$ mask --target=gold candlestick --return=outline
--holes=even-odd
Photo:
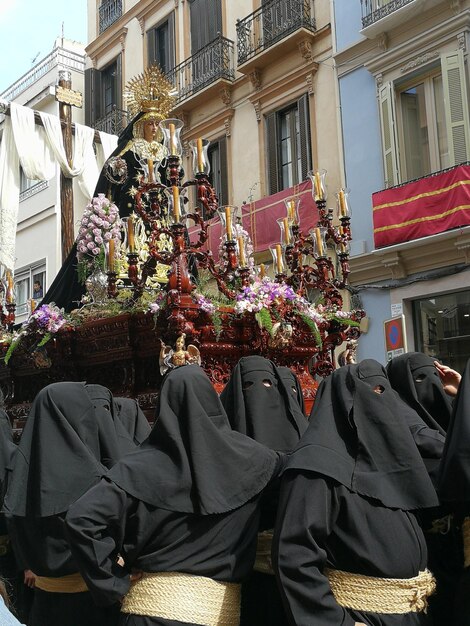
[[[317,248],[317,252],[318,256],[323,256],[323,245],[321,233],[319,226],[318,228],[315,228],[315,235]]]
[[[173,186],[172,188],[173,204],[173,210],[175,222],[178,223],[180,220],[180,214],[179,193],[179,189],[177,186]]]
[[[155,182],[154,178],[153,161],[152,159],[148,159],[147,161],[148,167],[148,182],[151,183]]]
[[[246,261],[244,244],[244,240],[243,236],[239,236],[237,237],[239,256],[239,265],[243,267],[246,265]]]
[[[203,151],[203,142],[202,138],[197,138],[197,157],[198,171],[199,173],[204,172]]]
[[[135,245],[134,230],[133,217],[129,216],[127,224],[128,238],[128,246],[130,254],[135,252]]]
[[[276,244],[276,266],[277,272],[278,274],[282,273],[283,268],[282,259],[282,249],[281,244]]]
[[[108,248],[108,271],[110,272],[114,272],[115,264],[115,244],[114,239],[110,239],[109,241]]]
[[[340,216],[342,217],[346,216],[347,212],[345,196],[343,189],[340,189],[338,196],[339,202],[340,212]]]
[[[288,244],[290,244],[290,238],[289,221],[287,217],[285,217],[284,219],[283,217],[284,233],[285,243]]]
[[[231,211],[231,207],[227,206],[226,208],[225,206],[225,221],[227,240],[231,240],[232,238],[232,232]]]
[[[168,125],[170,137],[170,154],[172,155],[176,155],[176,148],[175,135],[176,131],[174,122]]]
[[[260,279],[263,279],[266,275],[265,265],[262,262],[260,265],[260,271],[259,273]]]

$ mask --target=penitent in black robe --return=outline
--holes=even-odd
[[[135,445],[121,424],[113,421],[111,413],[107,407],[112,398],[108,389],[97,385],[87,387],[84,383],[55,383],[43,389],[35,398],[19,445],[5,501],[5,510],[15,552],[22,569],[30,569],[38,576],[55,578],[77,573],[78,569],[65,536],[64,519],[68,506],[99,480],[106,470],[124,454],[135,449]],[[95,605],[89,592],[77,593],[52,593],[36,588],[29,626],[49,626],[57,624],[61,626],[112,626],[117,619],[118,607],[103,609]]]
[[[208,378],[198,366],[187,365],[169,372],[163,381],[155,425],[148,439],[134,452],[123,458],[100,483],[71,506],[66,521],[71,547],[83,575],[97,602],[106,605],[122,598],[130,587],[129,572],[134,569],[150,572],[172,571],[203,576],[219,581],[240,582],[251,571],[255,557],[257,532],[259,524],[258,502],[264,490],[278,474],[281,461],[279,455],[239,433],[232,431],[221,403]],[[129,626],[166,625],[176,623],[162,618],[123,615],[120,622]],[[125,568],[116,563],[118,552],[124,557]]]
[[[260,356],[255,355],[241,358],[235,367],[229,380],[221,395],[221,399],[233,429],[246,435],[276,451],[291,452],[308,426],[300,404],[303,400],[300,386],[296,377],[290,369],[276,367],[274,363]],[[241,626],[284,626],[287,622],[274,575],[255,570],[242,585]],[[260,532],[273,530],[277,512],[280,481],[276,481],[261,498],[261,509]]]
[[[290,623],[296,626],[353,626],[355,620],[373,626],[408,626],[426,623],[426,616],[420,612],[400,615],[360,612],[340,606],[333,596],[324,568],[328,567],[358,574],[387,578],[412,578],[426,567],[427,555],[425,539],[413,511],[437,505],[436,494],[409,430],[382,366],[375,361],[367,360],[357,365],[345,366],[334,372],[320,385],[308,429],[289,459],[283,475],[279,511],[273,546],[273,559]]]

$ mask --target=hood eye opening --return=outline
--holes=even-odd
[[[381,394],[383,394],[385,390],[385,387],[381,385],[375,385],[373,389],[374,392],[380,395]]]

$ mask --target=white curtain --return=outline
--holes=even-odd
[[[15,260],[15,243],[19,204],[20,176],[20,163],[27,178],[34,180],[51,180],[56,174],[56,162],[58,162],[62,171],[66,177],[76,177],[81,192],[88,202],[92,197],[102,165],[117,146],[117,137],[100,132],[101,146],[98,145],[96,157],[93,149],[94,129],[75,123],[75,133],[72,165],[68,164],[63,143],[60,118],[40,112],[44,130],[35,124],[33,109],[10,103],[11,118],[6,115],[3,127],[3,136],[0,145],[0,265],[13,271]]]
[[[0,146],[0,266],[12,270],[15,262],[15,244],[19,202],[20,169],[19,158],[15,143],[11,119],[6,115],[3,127],[3,134]]]

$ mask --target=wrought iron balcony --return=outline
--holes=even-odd
[[[177,92],[177,105],[221,78],[232,82],[235,78],[234,55],[234,42],[219,35],[218,38],[208,44],[196,53],[178,65],[171,71],[167,73],[167,77],[174,86]]]
[[[119,135],[122,130],[124,129],[127,124],[127,112],[119,109],[114,105],[111,111],[94,122],[93,126],[96,130],[105,132],[110,134]]]
[[[314,33],[316,28],[313,10],[313,0],[272,0],[264,3],[261,7],[245,18],[237,21],[237,38],[238,64],[241,65],[259,53],[275,44],[300,28],[304,28]]]
[[[379,20],[390,15],[399,9],[400,9],[416,0],[361,0],[362,18],[362,26],[365,28],[373,24]]]
[[[100,34],[121,17],[123,12],[122,7],[122,0],[103,0],[99,8],[99,34]]]

